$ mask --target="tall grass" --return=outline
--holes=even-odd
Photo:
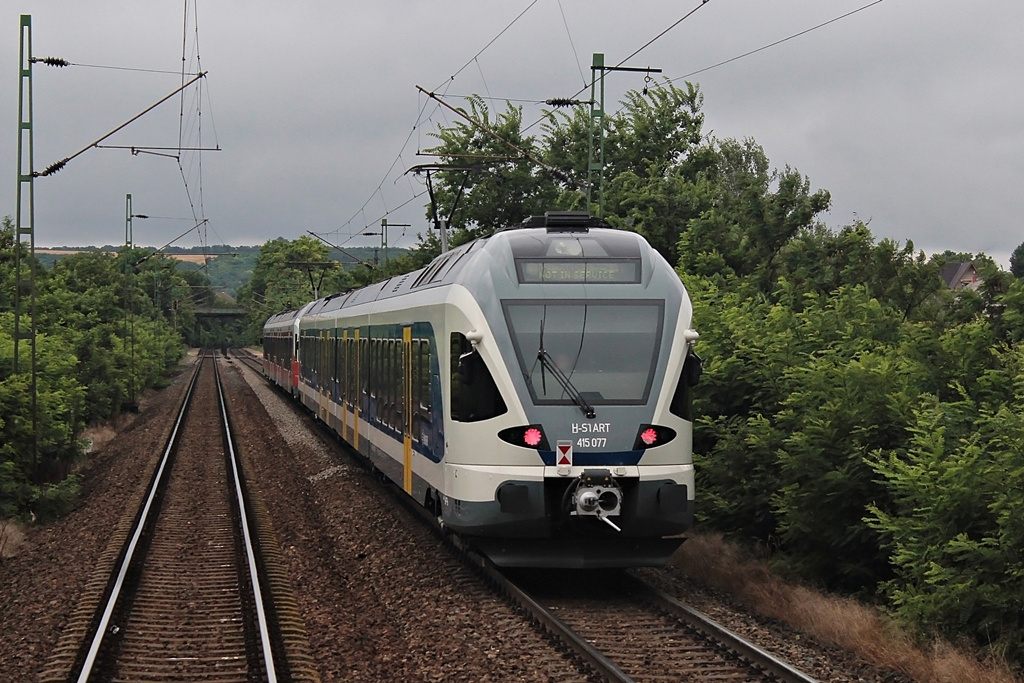
[[[24,540],[24,534],[21,526],[15,519],[5,519],[0,521],[0,562],[10,557],[14,556],[18,548]]]
[[[690,532],[688,539],[672,559],[672,563],[684,570],[692,578],[730,593],[759,614],[782,621],[797,630],[821,641],[856,653],[872,664],[896,670],[921,683],[1022,683],[1024,678],[1016,676],[1009,665],[995,657],[955,647],[941,640],[922,644],[878,609],[847,598],[828,595],[784,581],[772,573],[769,563],[742,550],[719,535]]]

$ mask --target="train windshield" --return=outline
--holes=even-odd
[[[520,368],[535,404],[572,404],[574,391],[590,405],[646,403],[650,392],[663,329],[664,303],[655,301],[577,301],[509,301],[504,303],[504,312]],[[546,366],[545,355],[569,381],[569,387],[559,381]]]

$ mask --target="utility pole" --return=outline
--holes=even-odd
[[[644,72],[649,76],[652,73],[661,73],[661,69],[614,66],[604,66],[604,53],[593,53],[591,93],[590,102],[591,110],[590,119],[588,167],[587,208],[591,213],[592,194],[596,185],[598,192],[598,218],[604,218],[604,161],[605,73],[611,71]]]
[[[131,262],[134,250],[133,227],[133,218],[147,219],[149,215],[133,213],[132,195],[127,192],[125,204],[124,291],[125,326],[123,348],[129,358],[129,391],[127,408],[133,412],[138,412],[138,405],[136,399],[135,346],[134,321],[134,308],[135,298],[133,285],[134,281],[135,269],[142,261]],[[154,290],[154,303],[156,303],[156,294]],[[154,270],[154,284],[156,275]]]
[[[438,230],[441,247],[441,253],[446,253],[448,249],[448,229],[453,215],[466,187],[471,172],[483,172],[480,167],[462,167],[447,165],[439,165],[427,164],[412,167],[406,172],[425,173],[427,187],[430,199],[430,208],[434,227]],[[447,217],[442,219],[438,218],[437,209],[437,203],[431,178],[431,171],[463,171],[462,183],[455,197],[450,211]]]
[[[128,377],[129,381],[128,408],[134,412],[138,409],[135,396],[135,341],[134,328],[133,291],[132,285],[134,268],[130,260],[133,248],[132,207],[132,196],[129,192],[126,196],[125,211],[125,226],[124,269],[124,298],[125,326],[123,342],[123,350],[128,352],[129,360]],[[130,345],[130,350],[126,348]]]
[[[320,299],[320,287],[327,270],[331,270],[340,266],[336,261],[286,261],[287,265],[303,269],[307,272],[314,299]],[[319,270],[319,277],[314,281],[313,270]]]
[[[405,228],[412,227],[410,224],[389,224],[386,217],[381,219],[381,228],[380,232],[363,232],[360,234],[369,236],[380,235],[381,237],[381,248],[384,254],[385,263],[387,263],[389,259],[388,254],[388,228],[399,227]]]
[[[439,219],[437,222],[437,227],[439,234],[441,249],[441,253],[445,253],[449,250],[448,241],[448,235],[449,221],[446,219]]]
[[[35,249],[33,129],[32,86],[32,62],[31,15],[20,15],[19,93],[18,99],[19,119],[19,131],[17,159],[16,230],[14,237],[14,263],[15,269],[13,374],[21,374],[20,346],[23,338],[29,340],[30,358],[30,379],[33,464],[38,468],[38,439],[37,435],[38,417],[37,375],[36,302],[36,272]],[[22,297],[26,292],[29,298],[29,331],[21,331]],[[28,276],[26,280],[21,261],[21,256],[26,236],[28,243]]]
[[[126,218],[126,235],[125,242],[126,248],[131,249],[133,246],[132,218],[134,217],[132,213],[132,196],[129,192],[126,196],[126,210],[125,214]]]

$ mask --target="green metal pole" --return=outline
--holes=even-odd
[[[125,243],[128,248],[133,248],[132,217],[132,196],[129,192],[126,196],[126,236]]]
[[[598,191],[598,217],[603,218],[603,181],[604,159],[604,118],[605,78],[604,53],[593,53],[591,93],[590,99],[591,111],[588,151],[588,170],[587,209],[590,213],[593,200],[593,191],[596,184]]]
[[[19,90],[18,170],[18,180],[16,196],[15,274],[16,286],[14,298],[14,374],[20,374],[20,347],[22,339],[29,339],[31,380],[30,378],[33,463],[38,471],[38,445],[37,432],[38,420],[36,322],[36,284],[34,210],[34,171],[33,148],[32,71],[31,15],[20,15]],[[29,297],[29,312],[30,326],[28,333],[21,331],[22,296],[27,290]],[[25,281],[21,259],[24,237],[28,237],[28,282]]]
[[[132,196],[129,192],[126,196],[126,232],[124,257],[125,261],[125,335],[123,343],[129,352],[128,383],[128,406],[134,412],[136,408],[135,385],[135,348],[133,303],[134,295],[132,290],[133,272],[133,267],[130,261],[133,248],[132,205]]]

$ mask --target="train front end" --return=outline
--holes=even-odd
[[[467,537],[500,566],[591,567],[659,566],[681,543],[694,515],[691,391],[700,373],[688,296],[673,268],[635,233],[595,227],[588,215],[552,214],[490,238],[492,256],[473,286],[482,318],[453,354],[452,410],[455,417],[447,436],[462,446],[449,448],[443,514],[444,522]],[[483,404],[482,419],[474,419],[469,411]]]

